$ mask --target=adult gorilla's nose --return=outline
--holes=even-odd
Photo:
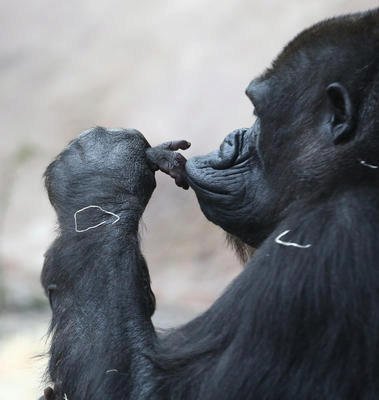
[[[204,179],[205,175],[204,171],[210,168],[214,170],[222,170],[230,168],[246,159],[249,153],[247,150],[249,146],[247,144],[252,142],[251,137],[253,136],[252,132],[252,128],[242,128],[234,131],[227,135],[221,144],[218,150],[215,150],[205,155],[192,157],[187,161],[186,166],[187,177],[189,178],[189,182],[195,182]]]
[[[223,141],[220,146],[219,153],[220,158],[221,158],[226,161],[228,160],[232,162],[234,159],[239,146],[238,145],[240,140],[239,135],[240,134],[239,130],[236,130],[226,136],[226,137]]]
[[[241,156],[244,148],[244,144],[247,140],[247,136],[251,136],[251,129],[245,128],[241,128],[229,133],[221,144],[218,152],[214,152],[216,156],[212,159],[211,166],[216,169],[225,169],[230,167],[235,164],[237,159]]]

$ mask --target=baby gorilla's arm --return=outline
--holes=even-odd
[[[157,337],[150,319],[156,306],[151,289],[148,269],[140,249],[138,230],[140,218],[155,187],[154,171],[161,170],[173,177],[179,186],[186,187],[184,172],[185,158],[174,151],[188,148],[190,144],[185,141],[174,141],[152,148],[140,132],[133,130],[108,130],[99,127],[87,131],[71,142],[47,169],[45,176],[49,197],[57,213],[60,228],[58,236],[46,254],[42,278],[42,282],[48,296],[51,287],[55,288],[50,298],[53,313],[49,373],[54,388],[45,389],[43,398],[47,400],[78,399],[145,399],[154,400],[155,396],[155,369],[146,353],[154,348]],[[79,210],[93,211],[95,207],[118,218],[99,219],[98,213],[81,215],[90,229],[77,229],[75,216]]]

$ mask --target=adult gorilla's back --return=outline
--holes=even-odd
[[[56,394],[46,392],[46,398],[91,399],[147,399],[358,400],[379,399],[379,29],[379,10],[327,20],[305,31],[292,41],[264,74],[251,82],[246,92],[254,105],[257,118],[252,128],[235,130],[225,139],[218,151],[188,160],[184,170],[176,155],[169,157],[170,146],[146,152],[150,145],[138,131],[93,129],[72,142],[47,170],[46,179],[50,198],[58,215],[60,234],[47,252],[42,281],[51,301],[53,311],[51,356],[49,370]],[[150,319],[155,307],[147,267],[139,248],[138,222],[155,186],[154,172],[157,168],[171,174],[180,185],[192,187],[207,218],[220,226],[240,243],[257,248],[244,269],[223,294],[206,312],[187,324],[162,336],[157,335]]]

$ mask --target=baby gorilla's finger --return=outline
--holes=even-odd
[[[176,167],[168,171],[168,174],[174,179],[177,186],[181,187],[186,190],[190,187],[189,186],[186,180],[184,169],[184,167],[183,167],[179,166],[181,167]]]
[[[174,163],[174,167],[183,167],[183,169],[185,165],[187,160],[186,159],[182,154],[178,153],[171,153],[175,155],[173,163]]]
[[[175,182],[177,186],[181,187],[185,190],[188,190],[189,186],[183,174],[181,174],[176,177],[175,178]]]
[[[160,170],[163,172],[167,173],[176,166],[175,159],[175,153],[167,150],[164,150],[158,147],[154,147],[156,148],[151,148],[147,149],[146,154],[150,165],[153,170]]]
[[[163,149],[174,151],[179,150],[179,149],[184,150],[188,149],[191,145],[191,143],[185,140],[176,140],[178,141],[174,141],[166,142],[156,147],[159,147]]]

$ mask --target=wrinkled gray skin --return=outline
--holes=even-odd
[[[270,226],[269,222],[265,227],[265,216],[262,212],[270,198],[270,194],[263,182],[263,167],[260,155],[258,142],[260,130],[260,124],[259,119],[250,129],[238,129],[229,134],[222,143],[219,149],[207,155],[194,157],[189,160],[186,165],[186,176],[189,184],[195,192],[202,210],[208,219],[221,227],[227,232],[249,245],[256,245],[265,229]],[[257,237],[252,237],[251,226],[257,234]]]

